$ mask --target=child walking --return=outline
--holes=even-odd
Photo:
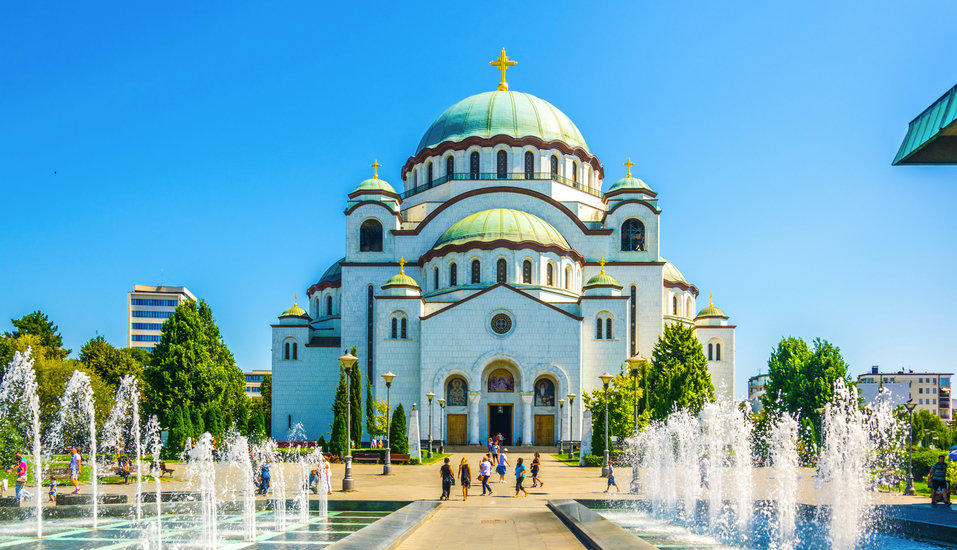
[[[50,481],[49,502],[55,502],[57,494],[57,482],[55,478],[51,476]]]
[[[608,482],[607,487],[604,493],[608,493],[611,487],[613,486],[616,488],[616,492],[620,492],[620,488],[617,486],[614,475],[614,470],[612,465],[609,461],[608,468]]]

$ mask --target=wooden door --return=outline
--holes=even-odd
[[[467,445],[467,414],[447,414],[447,444],[451,446],[454,445]]]
[[[537,446],[550,446],[555,444],[554,415],[535,415],[534,422],[535,425],[534,430],[535,435],[534,444]]]

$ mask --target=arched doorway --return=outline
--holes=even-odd
[[[485,432],[487,437],[494,437],[501,434],[506,445],[515,445],[520,427],[519,397],[520,381],[519,369],[509,361],[498,359],[489,363],[484,370],[482,378],[482,391],[486,404]]]

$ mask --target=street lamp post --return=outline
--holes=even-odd
[[[432,443],[433,439],[432,435],[433,431],[432,412],[433,411],[432,404],[434,396],[434,393],[430,392],[426,394],[429,401],[429,432],[428,436],[429,440],[429,448],[427,457],[432,459],[433,455]]]
[[[560,408],[560,417],[559,436],[558,440],[559,454],[561,454],[563,449],[562,441],[563,437],[563,407],[565,402],[565,398],[559,400]]]
[[[385,453],[383,469],[383,475],[392,475],[391,452],[391,433],[390,429],[391,413],[390,399],[391,385],[392,382],[397,376],[389,371],[382,376],[386,383],[387,389],[387,412],[386,416],[387,420],[387,435],[386,433],[387,444],[385,449]]]
[[[573,432],[575,423],[573,419],[573,404],[574,400],[577,396],[573,393],[569,393],[567,396],[569,400],[570,412],[569,411],[570,423],[570,441],[568,457],[569,459],[573,459],[574,445],[574,436]]]
[[[602,380],[604,392],[604,439],[603,443],[604,449],[603,465],[601,475],[601,477],[608,477],[608,472],[610,451],[608,448],[609,437],[608,424],[608,410],[607,393],[609,382],[615,377],[607,372],[598,377]]]
[[[442,430],[442,436],[443,436],[440,440],[440,445],[439,452],[440,454],[444,453],[444,447],[446,443],[445,437],[445,433],[446,425],[444,419],[444,411],[446,400],[443,398],[439,398],[437,401],[440,407],[440,426]]]
[[[635,451],[634,462],[632,468],[632,479],[631,490],[632,494],[638,494],[641,488],[639,475],[637,447],[638,424],[639,412],[638,394],[637,393],[639,376],[647,360],[641,357],[639,353],[625,361],[631,368],[631,374],[634,380],[634,423]]]
[[[904,404],[909,413],[909,421],[910,427],[908,441],[908,473],[904,495],[912,496],[916,494],[913,484],[912,467],[912,456],[913,434],[913,412],[918,404],[911,402],[909,402]]]
[[[344,369],[349,384],[347,388],[346,401],[347,399],[347,442],[345,472],[342,482],[342,488],[343,492],[349,492],[354,490],[354,480],[352,476],[351,437],[351,373],[358,359],[349,352],[339,358],[340,363]]]

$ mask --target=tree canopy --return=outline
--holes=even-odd
[[[610,383],[607,394],[608,398],[608,405],[609,437],[626,437],[632,435],[635,429],[634,406],[636,399],[641,399],[643,392],[642,387],[635,388],[635,379],[622,367],[620,371]],[[582,401],[586,409],[592,413],[592,454],[601,455],[605,448],[604,438],[605,406],[604,389],[600,388],[582,395]],[[646,425],[650,414],[644,411],[639,417],[639,427]]]
[[[15,329],[12,333],[8,333],[5,335],[15,339],[25,335],[33,335],[38,337],[40,345],[44,346],[59,356],[59,359],[64,359],[70,354],[71,350],[63,348],[62,336],[58,332],[58,327],[51,322],[47,315],[38,310],[17,319],[10,319]]]
[[[676,408],[688,408],[696,412],[707,402],[715,400],[715,389],[708,370],[707,362],[700,342],[695,335],[693,328],[680,323],[665,324],[664,332],[655,345],[648,378],[648,406],[654,419],[664,419]]]
[[[841,377],[849,387],[851,382],[848,372],[848,368],[840,353],[840,349],[827,341],[819,338],[814,339],[812,349],[800,338],[788,337],[783,339],[773,351],[768,361],[768,378],[763,399],[763,406],[770,411],[783,411],[798,415],[802,420],[806,419],[812,425],[819,425],[820,419],[817,409],[822,408],[832,399],[834,391],[834,383]]]
[[[123,376],[130,375],[140,380],[140,385],[142,388],[143,364],[139,362],[140,353],[130,353],[135,350],[145,352],[149,358],[148,352],[134,348],[117,348],[108,343],[103,336],[98,335],[81,346],[79,359],[85,366],[95,372],[108,384],[114,388],[118,386],[120,380]]]

